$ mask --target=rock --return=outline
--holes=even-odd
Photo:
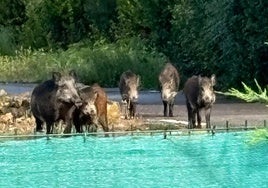
[[[1,89],[0,92],[0,98],[2,96],[6,96],[7,94],[7,92],[5,90]]]

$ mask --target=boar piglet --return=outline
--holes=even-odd
[[[138,88],[140,84],[140,77],[131,71],[129,70],[127,71],[122,73],[121,78],[120,76],[119,88],[122,99],[122,101],[126,103],[125,114],[125,119],[127,119],[134,118],[136,115],[136,106],[138,99]]]
[[[83,132],[83,126],[85,126],[87,131],[91,132],[95,132],[97,129],[97,125],[100,124],[105,132],[109,132],[108,122],[107,115],[107,95],[103,88],[102,88],[97,84],[93,84],[95,85],[89,86],[86,85],[78,89],[79,93],[80,96],[82,100],[82,104],[79,108],[75,110],[73,121],[77,132]],[[109,134],[105,134],[106,137]]]
[[[164,107],[164,115],[165,117],[169,115],[171,117],[173,117],[173,109],[175,101],[175,98],[178,92],[180,80],[178,71],[177,70],[171,63],[166,63],[165,67],[163,69],[159,75],[159,77],[158,77],[161,89],[161,97]]]
[[[49,134],[53,133],[53,124],[59,122],[59,120],[63,120],[67,126],[63,133],[70,133],[72,128],[72,119],[74,110],[82,104],[81,98],[78,94],[76,87],[76,76],[74,71],[70,71],[68,75],[64,75],[58,72],[52,72],[52,79],[46,81],[36,86],[33,91],[31,97],[30,105],[32,113],[35,118],[36,122],[36,131],[42,131],[44,122],[46,125],[46,133]]]
[[[216,98],[213,87],[215,84],[215,76],[214,74],[210,77],[212,78],[197,76],[193,76],[186,81],[184,88],[184,92],[186,99],[186,103],[188,114],[188,122],[189,120],[188,128],[191,129],[196,127],[196,114],[197,116],[197,124],[198,122],[197,128],[201,128],[201,120],[200,111],[201,109],[205,109],[206,128],[211,128],[210,123],[210,117],[212,105],[213,105],[216,99]]]

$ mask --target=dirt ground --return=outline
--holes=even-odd
[[[211,116],[211,125],[217,128],[221,128],[226,126],[226,122],[231,127],[244,126],[246,122],[248,126],[264,126],[265,122],[268,121],[268,108],[265,104],[261,103],[247,103],[241,100],[227,98],[223,96],[217,96],[216,101],[212,109]],[[164,121],[164,119],[168,119],[177,122],[186,128],[187,124],[187,111],[183,94],[179,95],[176,101],[176,104],[174,108],[174,117],[170,118],[163,118],[163,104],[140,104],[138,107],[138,112],[144,119],[148,121],[157,120]],[[202,116],[202,127],[204,127],[205,118],[204,115],[204,110],[201,114]]]

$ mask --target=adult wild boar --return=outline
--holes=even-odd
[[[81,97],[82,101],[82,105],[78,108],[75,110],[74,117],[73,121],[77,132],[83,132],[82,127],[84,124],[87,128],[87,130],[92,130],[89,132],[96,131],[97,124],[100,124],[105,132],[109,131],[107,115],[107,95],[103,88],[102,88],[97,84],[95,84],[91,86],[84,85],[78,89],[80,97]]]
[[[178,71],[177,70],[171,63],[166,63],[166,64],[161,72],[158,77],[161,89],[161,97],[164,107],[164,115],[165,117],[169,115],[171,117],[173,117],[173,109],[175,101],[175,98],[178,92],[180,80]]]
[[[72,126],[72,119],[74,110],[82,104],[81,100],[78,94],[76,87],[76,76],[74,71],[70,71],[68,75],[63,75],[58,72],[52,72],[52,79],[46,81],[42,83],[35,87],[32,93],[31,98],[30,105],[32,113],[35,118],[36,122],[36,131],[41,131],[43,128],[43,124],[46,123],[46,133],[49,134],[53,133],[53,124],[59,121],[59,120],[63,120],[66,124],[66,129],[63,131],[70,134]]]
[[[216,98],[213,87],[215,84],[215,76],[214,74],[210,77],[212,78],[197,76],[193,76],[186,81],[184,88],[184,92],[186,99],[186,103],[188,114],[188,128],[191,129],[196,127],[195,123],[196,121],[196,113],[197,115],[197,124],[198,122],[197,128],[201,128],[201,120],[200,111],[201,109],[205,109],[206,128],[211,128],[210,123],[210,118],[211,110],[212,106],[216,99]]]
[[[121,78],[120,76],[119,88],[122,99],[122,101],[126,103],[125,113],[125,117],[126,119],[133,118],[136,116],[136,106],[138,98],[138,88],[140,84],[140,77],[131,71],[129,70],[127,71],[122,73]]]

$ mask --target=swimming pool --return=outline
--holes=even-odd
[[[238,133],[220,133],[213,136],[207,134],[186,136],[170,136],[164,140],[162,135],[156,136],[136,136],[112,137],[108,138],[90,137],[84,142],[82,136],[71,137],[67,138],[51,138],[49,141],[44,138],[32,140],[18,141],[10,141],[0,142],[0,187],[162,187],[259,187],[267,187],[268,183],[268,141],[255,144],[249,144],[249,132],[240,132]]]

